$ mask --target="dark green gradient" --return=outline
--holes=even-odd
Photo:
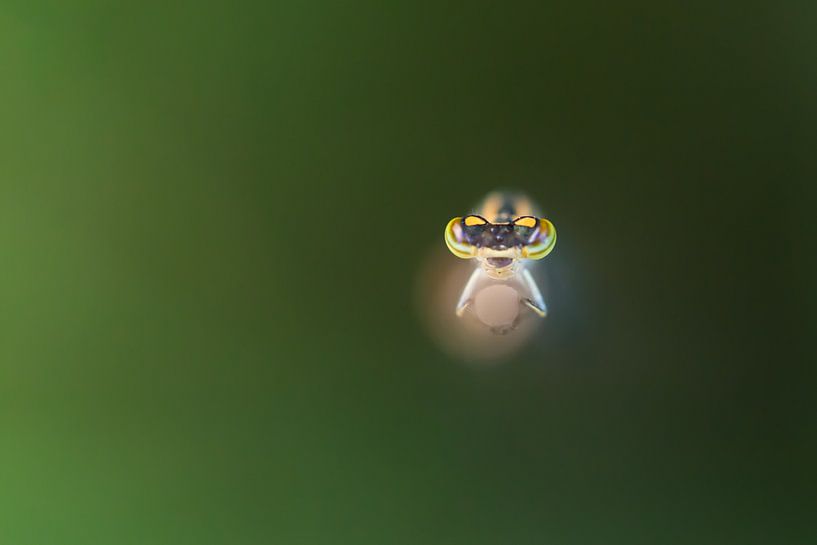
[[[323,3],[112,3],[11,1],[0,8],[0,543],[10,545],[479,544],[813,544],[817,447],[814,224],[817,133],[817,8],[807,3],[672,4],[587,2],[557,4]],[[495,186],[518,186],[541,203],[559,231],[559,243],[549,259],[551,313],[538,340],[514,361],[479,368],[448,359],[428,337],[414,307],[415,279],[431,246],[442,248],[444,225]]]

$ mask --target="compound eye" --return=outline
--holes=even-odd
[[[532,243],[522,247],[522,257],[528,259],[532,259],[536,260],[541,259],[549,254],[553,249],[555,245],[557,236],[554,225],[547,219],[542,218],[538,220],[538,232],[532,242]]]
[[[462,226],[465,222],[462,217],[456,217],[447,223],[444,236],[447,247],[456,256],[463,259],[475,258],[477,249],[475,246],[465,241]],[[466,220],[477,216],[469,216],[464,219]]]
[[[463,224],[468,227],[478,226],[485,225],[489,222],[480,216],[474,215],[468,215],[463,220]]]

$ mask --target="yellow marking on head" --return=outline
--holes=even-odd
[[[519,218],[513,222],[518,226],[530,228],[536,227],[538,220],[532,216]]]
[[[475,226],[484,225],[488,222],[482,218],[474,215],[469,216],[465,217],[464,222],[466,226]]]
[[[458,235],[461,235],[461,228],[460,223],[463,217],[454,217],[446,226],[444,237],[446,244],[450,251],[456,256],[463,259],[468,259],[476,256],[477,248],[469,243],[458,241]]]
[[[549,220],[543,218],[539,220],[539,233],[537,237],[537,241],[533,244],[523,247],[522,252],[523,258],[538,260],[548,255],[553,249],[555,245],[557,237],[555,227]]]

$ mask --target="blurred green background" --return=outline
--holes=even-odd
[[[814,519],[817,447],[814,224],[817,129],[817,7],[812,3],[469,3],[458,6],[427,2],[141,3],[10,1],[0,11],[0,544],[456,544],[817,543]],[[418,269],[432,246],[442,247],[442,226],[496,186],[520,187],[541,203],[560,231],[551,259],[551,314],[536,342],[511,362],[479,367],[450,359],[431,341],[414,304]]]

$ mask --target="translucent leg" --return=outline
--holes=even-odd
[[[521,271],[521,278],[524,285],[529,293],[529,297],[524,299],[524,304],[539,316],[543,318],[547,315],[547,307],[535,281],[530,273],[526,268]]]
[[[470,277],[462,293],[456,308],[456,314],[458,317],[462,317],[468,306],[473,303],[474,293],[482,274],[482,268],[476,268]]]

